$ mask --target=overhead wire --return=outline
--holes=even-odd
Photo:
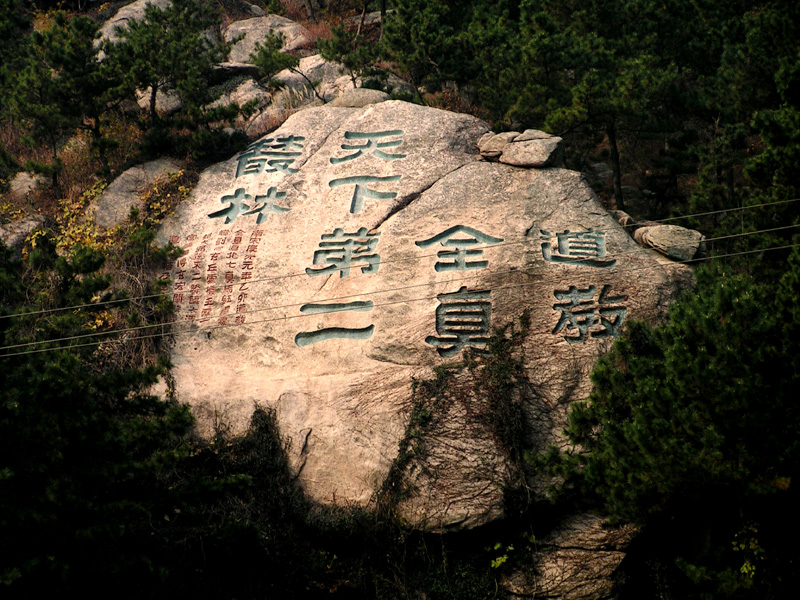
[[[503,275],[513,273],[527,272],[537,268],[533,266],[525,269],[514,268],[506,271],[490,271],[463,277],[431,283],[429,282],[354,294],[324,299],[317,302],[331,302],[369,295],[378,295],[437,284],[457,283],[473,279],[485,278],[494,275]],[[160,326],[160,324],[151,324],[140,326],[89,333],[73,336],[35,341],[0,347],[0,351],[49,343],[78,339],[84,339],[143,330]],[[712,241],[769,232],[784,229],[800,227],[800,224],[782,227],[717,237],[702,241]],[[309,302],[300,302],[250,310],[248,314],[286,308],[292,308],[303,305]],[[617,259],[641,252],[637,247],[635,251],[616,254]],[[576,258],[574,262],[579,265],[581,261],[588,260],[590,258]],[[694,245],[694,243],[675,244],[677,247]],[[426,255],[433,258],[436,254]],[[492,245],[491,248],[495,248],[499,245]],[[254,281],[247,281],[248,285]]]
[[[387,290],[380,290],[325,299],[316,301],[320,303],[391,292],[404,289],[453,283],[490,276],[524,273],[532,269],[516,269],[502,272],[486,273],[463,278],[431,282]],[[298,314],[238,323],[212,325],[201,329],[194,325],[176,330],[173,326],[169,333],[175,335],[200,331],[205,332],[232,327],[242,327],[271,322],[282,321],[318,315],[314,314]],[[46,344],[81,339],[91,336],[120,334],[135,331],[160,327],[164,328],[176,325],[179,321],[162,323],[98,333],[20,344],[12,346],[0,347],[0,351],[41,344]],[[743,251],[707,257],[689,259],[680,261],[674,261],[674,264],[687,264],[712,259],[718,259],[799,247],[800,244],[787,245]],[[69,344],[52,348],[43,348],[12,353],[0,354],[0,358],[4,358],[44,352],[94,346],[106,340],[99,340],[83,344]],[[437,299],[441,294],[402,299],[374,304],[372,308],[426,300]],[[491,292],[537,285],[540,281],[535,281],[492,288]],[[305,305],[309,302],[302,302],[259,309],[246,313],[251,314],[268,310],[275,310]],[[633,268],[621,269],[625,272],[643,271],[658,268],[652,264]],[[144,335],[131,338],[131,340],[149,339],[165,336],[166,332],[162,332],[156,334]],[[331,310],[326,313],[347,312],[346,307],[339,310]]]
[[[63,307],[16,313],[4,315],[0,315],[0,320],[24,316],[32,316],[77,310],[85,308],[93,308],[162,297],[164,293],[152,294],[87,303]],[[679,219],[703,216],[753,208],[758,208],[800,201],[800,198],[786,200],[707,212],[684,215],[646,222],[649,223],[662,223]],[[305,271],[301,272],[250,280],[249,283],[259,283],[276,281],[306,275]],[[381,261],[383,265],[401,262],[408,262],[437,256],[437,252],[405,258],[400,258]],[[494,248],[530,243],[530,239],[524,239],[508,242],[503,242],[490,246]],[[794,227],[795,225],[759,231],[765,232]],[[724,236],[719,238],[711,238],[703,241],[714,241],[726,238]],[[629,224],[622,227],[628,228],[640,225],[638,224]],[[735,235],[748,235],[752,233],[747,233]]]

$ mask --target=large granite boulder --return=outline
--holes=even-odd
[[[390,100],[361,108],[323,106],[304,109],[236,157],[205,170],[193,194],[161,228],[160,242],[172,241],[187,251],[163,277],[171,279],[177,318],[172,358],[176,395],[190,404],[207,432],[220,420],[242,432],[257,404],[275,409],[298,478],[309,495],[320,502],[369,505],[384,484],[412,418],[413,379],[428,377],[433,368],[462,360],[466,352],[482,352],[493,329],[516,320],[528,310],[531,324],[522,350],[537,400],[530,410],[549,411],[535,437],[542,442],[559,442],[568,403],[588,396],[590,369],[629,319],[657,319],[680,288],[691,280],[690,270],[639,246],[599,203],[580,173],[558,168],[524,168],[482,159],[477,144],[490,128],[475,117]],[[469,393],[442,414],[443,425],[427,448],[428,465],[409,472],[415,492],[397,506],[411,525],[432,530],[469,528],[502,516],[502,490],[511,471],[499,443],[469,415]],[[523,141],[550,140],[530,133]]]

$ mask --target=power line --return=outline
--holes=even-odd
[[[64,307],[4,315],[0,315],[0,320],[24,316],[30,316],[90,308],[162,297],[164,294],[145,295],[70,306]],[[723,213],[754,208],[758,208],[800,201],[800,198],[774,202],[692,214],[651,221],[648,223],[662,223],[680,219]],[[305,272],[289,274],[252,280],[249,283],[258,283],[274,281],[305,275]],[[382,264],[388,264],[413,261],[437,256],[437,253],[420,255],[413,257],[388,260],[382,262]],[[494,244],[492,248],[516,245],[531,242],[527,239]],[[786,227],[735,235],[747,235],[778,230],[797,226],[792,225]],[[711,238],[703,241],[714,241],[734,236],[724,236],[717,238]],[[624,228],[634,227],[638,224],[623,225]]]
[[[81,339],[103,335],[117,334],[178,324],[174,321],[169,323],[164,323],[91,334],[82,335],[4,347],[0,347],[0,351],[19,347]],[[336,297],[317,301],[321,303],[379,294],[405,289],[459,282],[486,276],[486,272],[475,276],[421,284],[392,289]],[[239,324],[235,323],[205,327],[204,332],[231,327],[249,326],[264,323],[316,316],[309,314],[298,314],[264,319]],[[0,358],[11,357],[50,351],[93,346],[105,340],[100,340],[83,344],[70,344],[53,348],[43,348],[12,353],[2,354]],[[709,258],[717,259],[800,247],[800,244],[795,244],[717,255]],[[379,307],[435,299],[439,294],[404,299],[374,304],[374,307]],[[491,292],[525,287],[538,284],[537,281],[492,288]],[[249,311],[249,314],[271,310],[301,306],[309,302],[302,302]],[[623,269],[624,272],[642,271],[662,267],[662,265],[648,265],[648,266]],[[501,275],[525,273],[533,269],[522,269],[490,273],[489,275]],[[674,264],[687,264],[707,260],[705,257],[674,262]],[[149,339],[163,336],[163,333],[138,336],[131,340]],[[173,334],[189,333],[198,329],[191,327],[171,332]],[[328,314],[335,312],[346,312],[347,308],[338,310],[329,310]]]
[[[759,208],[783,204],[800,201],[800,198],[796,198],[768,203],[764,203],[755,205],[750,205],[732,208],[685,215],[662,219],[651,222],[658,223],[663,223],[675,220],[718,214],[755,208]],[[634,224],[625,225],[624,227],[632,227],[638,225],[634,223]]]
[[[0,351],[49,343],[53,343],[78,339],[84,339],[154,328],[161,324],[150,324],[134,327],[89,333],[73,336],[36,341],[0,347]],[[378,295],[420,287],[425,287],[434,284],[428,283],[420,283],[411,285],[337,297],[326,299],[319,302],[329,302],[337,300],[343,300],[370,295]],[[503,275],[513,273],[524,273],[535,269],[537,267],[531,267],[527,269],[512,269],[505,271],[490,271],[470,276],[436,282],[435,284],[457,283],[472,279],[477,279],[489,276]],[[780,230],[800,227],[799,225],[781,227],[712,238],[704,241],[713,241],[770,232]],[[309,302],[300,302],[252,310],[248,314],[284,308],[293,308]],[[631,256],[640,251],[637,247],[634,251],[622,253],[616,256],[621,257]],[[677,244],[677,247],[694,245],[693,243]],[[578,262],[591,259],[586,258],[582,259],[574,259]],[[254,280],[250,283],[265,280]],[[434,254],[426,256],[437,256]],[[495,244],[492,248],[498,247]]]

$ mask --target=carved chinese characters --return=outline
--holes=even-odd
[[[287,173],[296,173],[297,169],[290,167],[302,153],[304,137],[300,136],[289,135],[284,137],[271,137],[257,141],[249,146],[237,159],[236,177],[243,175],[269,173],[280,171]]]
[[[319,245],[320,249],[314,253],[313,264],[322,266],[316,269],[307,267],[306,272],[311,277],[329,274],[338,271],[341,278],[348,277],[353,263],[361,264],[361,273],[376,273],[380,264],[380,256],[374,252],[380,233],[368,234],[366,228],[361,227],[357,232],[346,233],[340,228],[335,229],[331,234],[322,234],[322,240]]]
[[[444,358],[453,357],[466,347],[477,348],[479,352],[487,343],[490,330],[491,308],[491,291],[468,291],[465,285],[456,292],[436,296],[440,303],[436,310],[436,330],[437,336],[428,336],[425,341],[436,347],[440,356]]]
[[[627,314],[627,309],[622,303],[628,298],[624,296],[609,296],[610,285],[603,285],[601,291],[596,295],[596,285],[591,285],[582,290],[576,286],[570,286],[566,289],[556,289],[553,293],[557,301],[552,308],[559,313],[559,319],[552,333],[561,334],[568,343],[573,344],[583,343],[590,338],[601,338],[618,335],[621,326]],[[578,232],[567,230],[554,235],[541,229],[541,246],[543,259],[548,263],[557,263],[603,269],[608,269],[616,266],[616,259],[606,259],[606,242],[604,233],[591,228],[586,231]]]
[[[341,149],[348,151],[356,151],[340,157],[332,157],[328,160],[334,165],[355,161],[366,152],[384,161],[392,161],[406,158],[407,154],[391,153],[384,152],[381,148],[393,148],[403,143],[402,137],[404,133],[401,129],[375,132],[358,132],[346,131],[344,135],[345,139],[364,141],[360,144],[342,144]],[[374,189],[367,186],[376,184],[394,182],[401,179],[401,175],[379,176],[359,171],[356,175],[332,179],[328,184],[331,189],[343,186],[353,186],[353,192],[349,212],[353,214],[361,212],[365,199],[388,200],[396,198],[398,192],[390,191],[380,191],[387,186],[376,186],[380,189]]]
[[[256,224],[260,224],[266,219],[268,212],[283,213],[288,212],[289,208],[274,205],[273,200],[283,198],[287,193],[277,191],[276,187],[270,187],[266,195],[258,195],[253,198],[250,194],[246,194],[244,188],[238,188],[233,195],[225,195],[221,198],[221,202],[230,202],[227,207],[208,215],[211,219],[225,217],[224,223],[228,224],[235,220],[240,215],[245,216],[257,213]]]
[[[316,160],[333,167],[317,185],[326,190],[347,189],[348,204],[327,204],[325,221],[311,217],[302,242],[306,248],[310,237],[316,241],[296,275],[326,284],[330,277],[349,287],[345,301],[298,302],[297,327],[292,334],[296,347],[303,348],[332,340],[371,340],[376,334],[382,304],[359,296],[375,293],[375,278],[383,267],[380,281],[391,281],[405,265],[397,265],[397,248],[388,231],[371,230],[360,218],[371,218],[373,205],[399,197],[398,182],[407,176],[406,161],[416,160],[416,146],[407,147],[405,129],[366,125],[362,128],[347,127],[330,138],[330,151]],[[220,204],[206,213],[207,220],[229,228],[205,235],[177,265],[173,298],[183,321],[224,325],[245,323],[245,313],[254,300],[247,285],[253,280],[256,252],[262,239],[268,239],[273,226],[284,229],[293,216],[291,197],[291,186],[281,186],[282,178],[295,176],[302,186],[303,153],[307,150],[307,136],[289,132],[262,138],[236,157],[229,190],[217,196]],[[483,221],[454,223],[441,220],[441,228],[404,242],[431,254],[417,254],[421,267],[435,271],[431,285],[447,284],[432,297],[436,314],[427,333],[416,338],[447,360],[467,349],[482,353],[491,334],[493,302],[497,296],[486,284],[469,283],[470,273],[488,269],[491,274],[502,272],[505,264],[490,264],[491,248],[530,242],[507,240],[509,234]],[[539,229],[540,266],[560,278],[549,287],[551,314],[532,315],[534,319],[553,320],[542,329],[572,345],[617,335],[627,315],[627,298],[601,279],[575,280],[575,268],[600,272],[615,268],[618,259],[608,255],[605,232],[593,227],[548,229]],[[341,193],[322,197],[344,199]],[[380,243],[388,234],[390,242]]]
[[[572,285],[566,290],[556,290],[553,295],[562,302],[554,304],[554,309],[560,310],[560,318],[552,333],[563,332],[565,340],[570,343],[582,343],[588,336],[599,338],[618,335],[619,329],[627,313],[626,307],[621,304],[626,298],[622,296],[613,297],[609,296],[610,285],[604,285],[598,295],[596,291],[596,286],[590,286],[585,289],[579,289]]]
[[[567,230],[554,236],[547,232],[542,230],[542,252],[544,260],[548,262],[587,266],[602,268],[611,268],[616,264],[616,260],[601,260],[606,256],[605,234],[590,229],[585,232],[572,232]]]
[[[478,257],[483,254],[483,249],[475,246],[498,244],[504,240],[490,236],[470,227],[459,225],[450,228],[441,233],[426,240],[415,242],[418,247],[426,248],[438,243],[445,247],[451,247],[455,250],[443,250],[438,252],[437,256],[441,259],[446,259],[436,263],[434,268],[437,272],[455,270],[482,269],[488,265],[488,261],[484,260],[478,261],[468,261],[467,258]],[[463,237],[457,237],[460,233]]]
[[[190,234],[183,240],[178,236],[173,236],[170,241],[189,250],[186,256],[177,259],[175,267],[172,298],[178,320],[186,322],[213,323],[217,325],[245,324],[250,294],[249,286],[253,276],[254,262],[264,231],[257,229],[248,233],[242,230],[223,229],[216,234],[205,234],[198,245],[192,250],[194,243],[198,241],[198,235]],[[161,273],[161,278],[169,278],[169,272]]]
[[[322,235],[318,250],[314,253],[313,264],[321,267],[306,269],[306,274],[313,277],[338,273],[340,278],[349,277],[352,266],[359,267],[362,274],[371,274],[377,272],[380,264],[380,256],[374,252],[380,233],[370,234],[363,227],[355,232],[346,233],[339,227],[331,233]],[[369,339],[374,331],[374,325],[359,328],[330,327],[314,331],[298,333],[294,342],[301,347],[335,338],[346,339]],[[352,311],[358,312],[371,311],[374,305],[371,301],[354,301],[356,302],[321,304],[307,304],[300,307],[301,314],[315,314]]]

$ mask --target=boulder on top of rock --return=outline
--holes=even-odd
[[[523,132],[505,132],[493,135],[486,134],[477,142],[482,156],[486,159],[520,167],[539,168],[563,166],[564,148],[562,139],[538,130],[527,130]]]
[[[142,208],[142,202],[139,197],[159,176],[176,172],[181,168],[179,164],[168,159],[159,159],[129,168],[110,183],[94,203],[94,222],[101,227],[109,228],[121,223],[129,218],[131,207]]]
[[[705,236],[697,231],[674,225],[653,224],[639,227],[633,232],[634,239],[642,246],[654,249],[671,259],[678,261],[687,261],[693,259],[701,253],[704,245]]]
[[[297,50],[306,46],[310,37],[308,30],[301,25],[287,18],[276,15],[268,15],[232,22],[223,32],[223,39],[227,42],[231,42],[240,37],[233,45],[229,54],[229,62],[249,63],[251,54],[255,51],[256,44],[261,41],[271,32],[282,35],[284,39],[281,51],[286,52]]]
[[[390,96],[385,92],[378,90],[363,88],[357,88],[348,91],[331,102],[331,106],[336,107],[343,107],[360,108],[369,105],[389,100]]]
[[[688,267],[660,261],[636,243],[601,206],[579,173],[558,168],[528,169],[482,160],[476,143],[490,128],[473,117],[394,100],[357,108],[323,106],[305,109],[238,155],[205,171],[193,193],[164,224],[158,236],[187,250],[164,277],[172,280],[171,296],[177,311],[172,373],[179,398],[191,404],[203,428],[223,419],[237,432],[245,429],[255,404],[273,408],[289,445],[290,462],[307,493],[319,502],[370,505],[398,469],[412,492],[398,499],[398,513],[414,526],[431,530],[462,529],[482,524],[503,515],[502,490],[516,471],[505,450],[479,415],[482,400],[453,392],[447,403],[432,407],[436,427],[424,452],[396,466],[407,428],[413,426],[414,380],[429,376],[433,368],[463,362],[466,353],[485,351],[491,332],[528,314],[530,323],[522,349],[534,394],[524,409],[540,424],[535,437],[542,442],[560,442],[568,402],[586,398],[591,386],[588,375],[597,357],[607,350],[628,319],[655,319],[691,277]]]

